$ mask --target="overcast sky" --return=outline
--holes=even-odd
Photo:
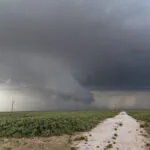
[[[150,0],[139,0],[67,0],[0,0],[0,74],[1,90],[10,91],[14,90],[18,92],[20,90],[20,95],[23,95],[22,91],[29,90],[30,92],[28,99],[32,99],[30,95],[35,95],[35,90],[39,95],[35,98],[40,97],[45,100],[62,98],[65,99],[73,99],[69,105],[74,105],[74,101],[78,101],[80,99],[83,101],[90,102],[93,100],[91,95],[88,90],[89,87],[93,89],[102,88],[116,89],[136,90],[137,88],[144,89],[150,87],[150,18]],[[50,98],[51,95],[56,98]]]

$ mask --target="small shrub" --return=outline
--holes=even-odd
[[[73,140],[75,141],[79,141],[83,140],[88,141],[88,140],[87,136],[79,136],[81,137],[77,137]]]
[[[140,128],[144,128],[144,124],[140,124]]]
[[[71,147],[70,150],[77,150],[77,147]]]
[[[119,126],[123,126],[123,122],[122,124],[120,121]]]
[[[112,144],[108,144],[106,147],[106,149],[114,148],[113,147],[113,145]]]
[[[117,137],[119,135],[115,133],[114,136]]]
[[[12,148],[10,147],[4,147],[4,150],[12,150]]]
[[[150,143],[146,143],[146,146],[149,147],[150,147]]]
[[[150,124],[146,123],[145,122],[144,127],[149,127],[149,125]]]

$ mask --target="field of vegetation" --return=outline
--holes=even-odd
[[[129,116],[130,115],[137,120],[142,121],[140,125],[140,127],[145,129],[150,136],[150,110],[130,110],[132,111],[128,111]]]
[[[111,111],[107,110],[109,111],[61,111],[41,112],[15,112],[11,114],[9,113],[0,113],[0,137],[18,137],[16,138],[25,137],[37,137],[41,136],[44,137],[56,135],[71,134],[75,132],[80,132],[87,131],[91,129],[96,126],[99,122],[109,117],[113,117],[114,116],[119,112],[115,111]]]
[[[73,137],[75,132],[79,132],[88,131],[96,126],[100,122],[107,118],[117,115],[120,111],[101,110],[99,111],[62,111],[40,112],[24,112],[4,113],[0,112],[0,150],[17,150],[22,150],[33,149],[38,150],[45,149],[54,150],[52,149],[60,150],[64,149],[65,150],[70,150],[70,137]],[[126,112],[133,117],[138,120],[139,120],[141,128],[146,129],[150,136],[150,110],[127,110]],[[81,136],[77,140],[85,138]],[[64,135],[62,136],[56,136],[54,135]]]

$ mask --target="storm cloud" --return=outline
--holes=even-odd
[[[75,0],[71,1],[67,0],[0,0],[0,79],[3,91],[4,89],[12,92],[14,90],[24,97],[17,99],[28,99],[29,102],[33,99],[37,99],[37,107],[32,107],[32,109],[52,109],[82,108],[86,109],[94,107],[90,105],[95,102],[93,97],[89,90],[102,89],[132,90],[141,89],[149,89],[150,85],[149,71],[150,65],[150,31],[150,23],[149,19],[150,13],[150,2],[147,0],[143,1],[137,0],[112,0]],[[148,98],[145,98],[145,105],[150,104]],[[20,102],[19,108],[22,108],[22,102]],[[39,102],[44,101],[43,107]],[[36,98],[32,98],[37,94]],[[101,98],[100,102],[104,101]],[[102,107],[101,102],[99,107]]]

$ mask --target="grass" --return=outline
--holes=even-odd
[[[145,123],[144,126],[145,127],[150,127],[150,124],[149,123]]]
[[[12,150],[12,148],[10,147],[4,147],[4,150]]]
[[[139,120],[147,122],[150,122],[150,110],[131,110],[127,111],[127,113],[136,119]]]
[[[75,147],[71,147],[70,150],[77,150],[79,148]]]
[[[116,131],[119,129],[115,128],[113,129]]]
[[[150,110],[129,110],[131,111],[127,111],[130,116],[131,114],[131,116],[139,121],[141,121],[145,123],[141,123],[140,126],[140,127],[145,129],[150,136]]]
[[[113,143],[114,144],[116,144],[115,140]]]
[[[104,149],[105,150],[113,148],[113,145],[112,144],[108,144]]]
[[[67,150],[76,150],[79,148],[75,147],[70,147],[70,146],[72,142],[72,138],[73,133],[77,132],[88,131],[93,128],[101,121],[109,117],[111,117],[115,116],[118,112],[119,111],[53,111],[49,112],[14,112],[14,113],[10,115],[10,113],[0,113],[0,132],[0,137],[15,137],[15,138],[6,138],[9,139],[14,139],[14,142],[13,142],[9,144],[10,148],[5,146],[5,150],[10,150],[15,148],[13,146],[19,145],[21,150],[22,147],[26,147],[26,149],[30,149],[34,148],[30,145],[38,146],[36,145],[41,145],[41,143],[35,143],[32,139],[32,137],[41,137],[41,141],[49,138],[42,138],[43,137],[57,135],[70,134],[66,136],[66,140],[61,139],[61,140],[57,140],[53,143],[50,142],[54,140],[49,139],[45,145],[45,148],[47,144],[50,148],[50,150],[56,149],[56,145],[58,150],[59,149],[64,150],[67,144]],[[135,111],[131,110],[126,112],[140,122],[142,121],[143,128],[146,129],[150,136],[150,110],[133,110]],[[114,139],[112,143],[106,143],[108,144],[105,148],[105,150],[111,149],[112,148],[116,138],[113,134],[112,140],[113,139]],[[16,137],[28,137],[26,138],[21,139],[16,138]],[[29,143],[28,141],[29,137],[31,137],[31,141]],[[149,142],[147,145],[148,149],[149,147]],[[52,139],[54,138],[52,137],[48,137]],[[43,149],[40,146],[39,149]],[[60,137],[56,137],[58,138],[60,139]],[[10,144],[14,143],[14,145]],[[64,138],[64,136],[61,137]],[[66,145],[64,145],[65,142]],[[98,150],[98,145],[97,148]]]
[[[141,129],[142,128],[145,128],[150,127],[150,124],[148,123],[143,123],[145,124],[140,124]]]
[[[71,134],[75,132],[80,132],[89,131],[93,128],[101,121],[109,117],[111,117],[115,116],[118,112],[119,111],[102,110],[104,111],[60,111],[40,112],[14,112],[13,114],[7,113],[0,113],[0,137],[15,137],[19,138],[24,137],[47,137],[51,136],[67,134]]]
[[[81,137],[77,137],[73,140],[75,141],[79,141],[83,140],[88,141],[88,140],[87,136],[79,136]]]

